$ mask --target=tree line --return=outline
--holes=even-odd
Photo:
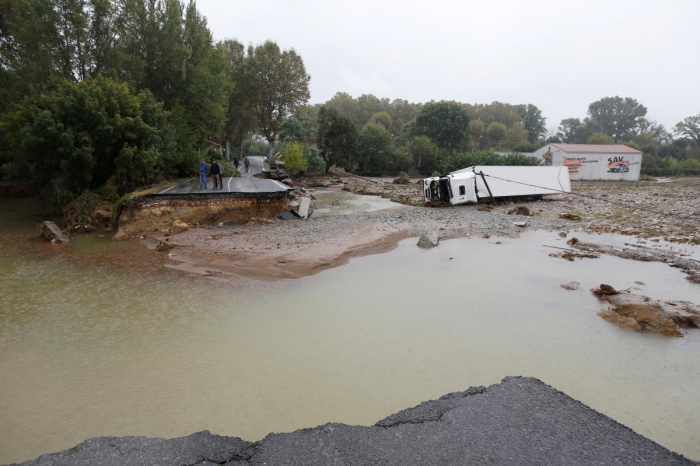
[[[247,47],[235,40],[214,41],[205,19],[192,1],[186,4],[178,0],[1,0],[0,20],[0,178],[26,180],[68,200],[86,190],[109,185],[122,192],[169,177],[190,175],[201,153],[209,147],[224,147],[227,140],[236,149],[251,132],[260,135],[272,146],[286,117],[309,100],[309,79],[302,58],[293,50],[282,50],[274,41]]]
[[[323,104],[308,105],[310,77],[299,54],[293,49],[283,50],[273,41],[247,46],[236,40],[215,41],[195,3],[176,0],[0,0],[0,178],[26,180],[65,201],[85,192],[106,186],[120,193],[171,177],[191,175],[202,152],[211,156],[213,148],[230,147],[229,157],[281,153],[292,172],[323,172],[334,166],[375,174],[399,171],[429,173],[459,168],[470,163],[537,164],[537,159],[518,155],[554,142],[611,144],[623,143],[644,151],[643,170],[660,174],[691,174],[700,169],[700,114],[680,121],[671,131],[646,118],[647,108],[632,98],[606,97],[589,105],[587,117],[563,119],[556,131],[548,134],[545,117],[536,105],[503,103],[473,104],[450,101],[415,103],[365,94],[355,98],[341,91]],[[507,158],[493,156],[494,152],[514,153]]]
[[[554,142],[584,144],[623,144],[642,151],[643,155],[642,172],[654,175],[700,175],[700,114],[688,117],[679,122],[670,131],[656,121],[647,119],[647,108],[633,98],[616,96],[604,98],[589,105],[587,116],[582,120],[578,118],[568,118],[561,121],[556,132],[546,139],[546,142]]]

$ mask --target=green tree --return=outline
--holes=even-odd
[[[533,104],[529,104],[525,105],[516,105],[517,112],[521,118],[523,126],[528,133],[528,139],[531,144],[538,140],[543,139],[547,132],[546,123],[546,118],[542,116],[541,110]]]
[[[286,168],[289,172],[291,174],[302,172],[306,170],[307,166],[307,160],[304,155],[304,146],[299,141],[291,141],[286,143],[285,144],[282,153]]]
[[[513,150],[518,146],[524,143],[528,143],[528,132],[522,123],[516,122],[508,128],[505,133],[503,141],[502,148],[509,150]]]
[[[315,136],[316,124],[315,120],[308,117],[299,117],[292,115],[285,120],[280,126],[279,132],[279,136],[282,141],[298,141],[303,143],[307,142]]]
[[[455,102],[440,101],[436,103],[434,102],[426,103],[416,118],[415,127],[415,135],[423,135],[429,137],[439,148],[449,150],[462,150],[468,148],[469,138],[469,116],[462,106]]]
[[[472,151],[479,150],[485,150],[488,144],[486,136],[486,128],[483,121],[479,120],[471,120],[469,125],[471,149]]]
[[[495,121],[490,123],[486,130],[486,139],[490,148],[494,149],[498,149],[503,146],[508,129],[505,124]]]
[[[391,115],[386,111],[381,111],[383,112],[376,113],[370,118],[369,123],[372,124],[378,124],[384,127],[388,132],[392,126],[393,121]]]
[[[306,72],[302,58],[293,49],[282,51],[277,44],[271,41],[267,41],[255,47],[250,46],[248,50],[248,71],[250,75],[250,82],[253,83],[252,94],[258,118],[258,128],[262,136],[266,138],[272,149],[276,141],[280,126],[286,117],[293,113],[296,108],[306,103],[310,96],[308,86],[310,77]]]
[[[632,139],[635,134],[640,121],[647,114],[647,109],[633,98],[616,96],[614,97],[606,97],[589,105],[588,114],[590,118],[592,127],[594,131],[603,133],[612,137],[613,141]]]
[[[390,162],[393,152],[393,142],[391,136],[382,124],[368,123],[363,129],[359,136],[357,147],[359,165],[362,170],[372,173],[382,173]]]
[[[584,144],[590,135],[589,130],[585,123],[581,122],[581,120],[577,118],[569,118],[561,121],[556,135],[563,143],[578,144]]]
[[[686,139],[691,142],[695,146],[700,146],[700,114],[688,117],[675,125],[674,132],[678,137]]]
[[[586,144],[610,145],[614,144],[613,138],[605,133],[595,132],[587,139]]]
[[[417,168],[421,171],[433,171],[437,166],[437,148],[433,142],[426,136],[416,136],[409,142],[409,152]]]
[[[307,173],[319,174],[326,172],[326,164],[322,157],[320,156],[318,148],[311,146],[304,146],[304,155],[306,159],[307,163]]]
[[[0,128],[7,134],[16,156],[15,162],[18,169],[22,170],[36,186],[43,188],[54,182],[61,188],[60,193],[66,201],[88,189],[97,188],[113,177],[123,191],[159,180],[164,175],[169,175],[175,152],[169,143],[171,136],[166,113],[147,90],[133,96],[126,84],[117,84],[113,80],[99,76],[76,84],[67,80],[60,81],[51,91],[30,96],[14,111],[4,115]]]
[[[349,170],[353,170],[356,162],[356,148],[358,135],[356,127],[350,119],[342,116],[332,107],[322,106],[319,111],[317,122],[317,138],[320,155],[325,162],[327,170],[334,165]]]

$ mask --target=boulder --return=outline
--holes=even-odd
[[[521,228],[525,228],[528,224],[527,222],[513,222],[513,225],[518,227]]]
[[[612,316],[600,316],[613,323],[627,322],[625,319],[633,319],[639,326],[642,332],[678,337],[683,336],[679,328],[679,324],[690,327],[694,326],[693,317],[700,317],[697,307],[688,302],[657,301],[650,298],[627,292],[616,292],[618,294],[599,296],[615,307],[609,310],[622,317],[618,319]],[[614,318],[618,320],[613,322]]]
[[[45,221],[40,224],[41,239],[42,238],[54,244],[59,243],[65,243],[70,242],[68,238],[60,229],[54,222],[49,221]]]
[[[632,318],[623,316],[616,312],[612,309],[607,309],[599,311],[598,315],[604,319],[609,322],[636,332],[641,332],[642,330],[641,326]]]
[[[189,229],[189,224],[186,223],[180,220],[175,220],[172,224],[170,231],[171,234],[177,234],[185,231]]]
[[[174,248],[174,246],[168,242],[164,241],[159,241],[159,242],[156,247],[156,250],[160,252],[164,252]]]
[[[428,233],[430,234],[421,236],[417,244],[418,247],[426,249],[430,249],[439,245],[439,238],[436,233]]]
[[[561,288],[568,290],[578,290],[580,286],[580,284],[579,282],[571,281],[572,282],[565,283],[560,285]]]
[[[513,215],[533,216],[533,212],[531,208],[523,205],[524,206],[518,206],[508,212],[508,214]]]

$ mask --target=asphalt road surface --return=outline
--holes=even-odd
[[[88,440],[72,449],[26,462],[24,466],[132,465],[167,466],[174,465],[229,466],[278,465],[483,465],[628,465],[632,464],[665,465],[691,465],[695,464],[536,379],[507,376],[501,383],[487,387],[473,387],[464,392],[453,393],[392,415],[369,427],[332,424],[280,434],[270,434],[260,441],[252,443],[233,437],[225,437],[203,432],[171,440],[139,437],[101,437]]]
[[[178,184],[160,189],[154,192],[154,195],[164,196],[171,195],[195,194],[210,195],[225,193],[271,193],[289,191],[291,188],[279,182],[274,180],[242,176],[244,177],[225,177],[222,181],[223,189],[214,189],[214,183],[210,176],[208,179],[208,189],[199,189],[199,178],[192,178],[184,181]]]

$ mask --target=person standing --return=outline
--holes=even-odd
[[[245,168],[245,172],[248,173],[249,171],[250,166],[250,162],[248,158],[249,157],[245,157],[244,162]]]
[[[223,182],[224,168],[222,164],[218,159],[216,162],[219,168],[219,172],[220,190],[224,189],[223,188]]]
[[[214,184],[214,188],[212,189],[217,189],[221,185],[220,170],[218,163],[217,165],[217,160],[213,160],[211,166],[210,171]]]
[[[199,189],[207,189],[207,183],[208,167],[206,161],[203,159],[200,160],[199,171]]]

